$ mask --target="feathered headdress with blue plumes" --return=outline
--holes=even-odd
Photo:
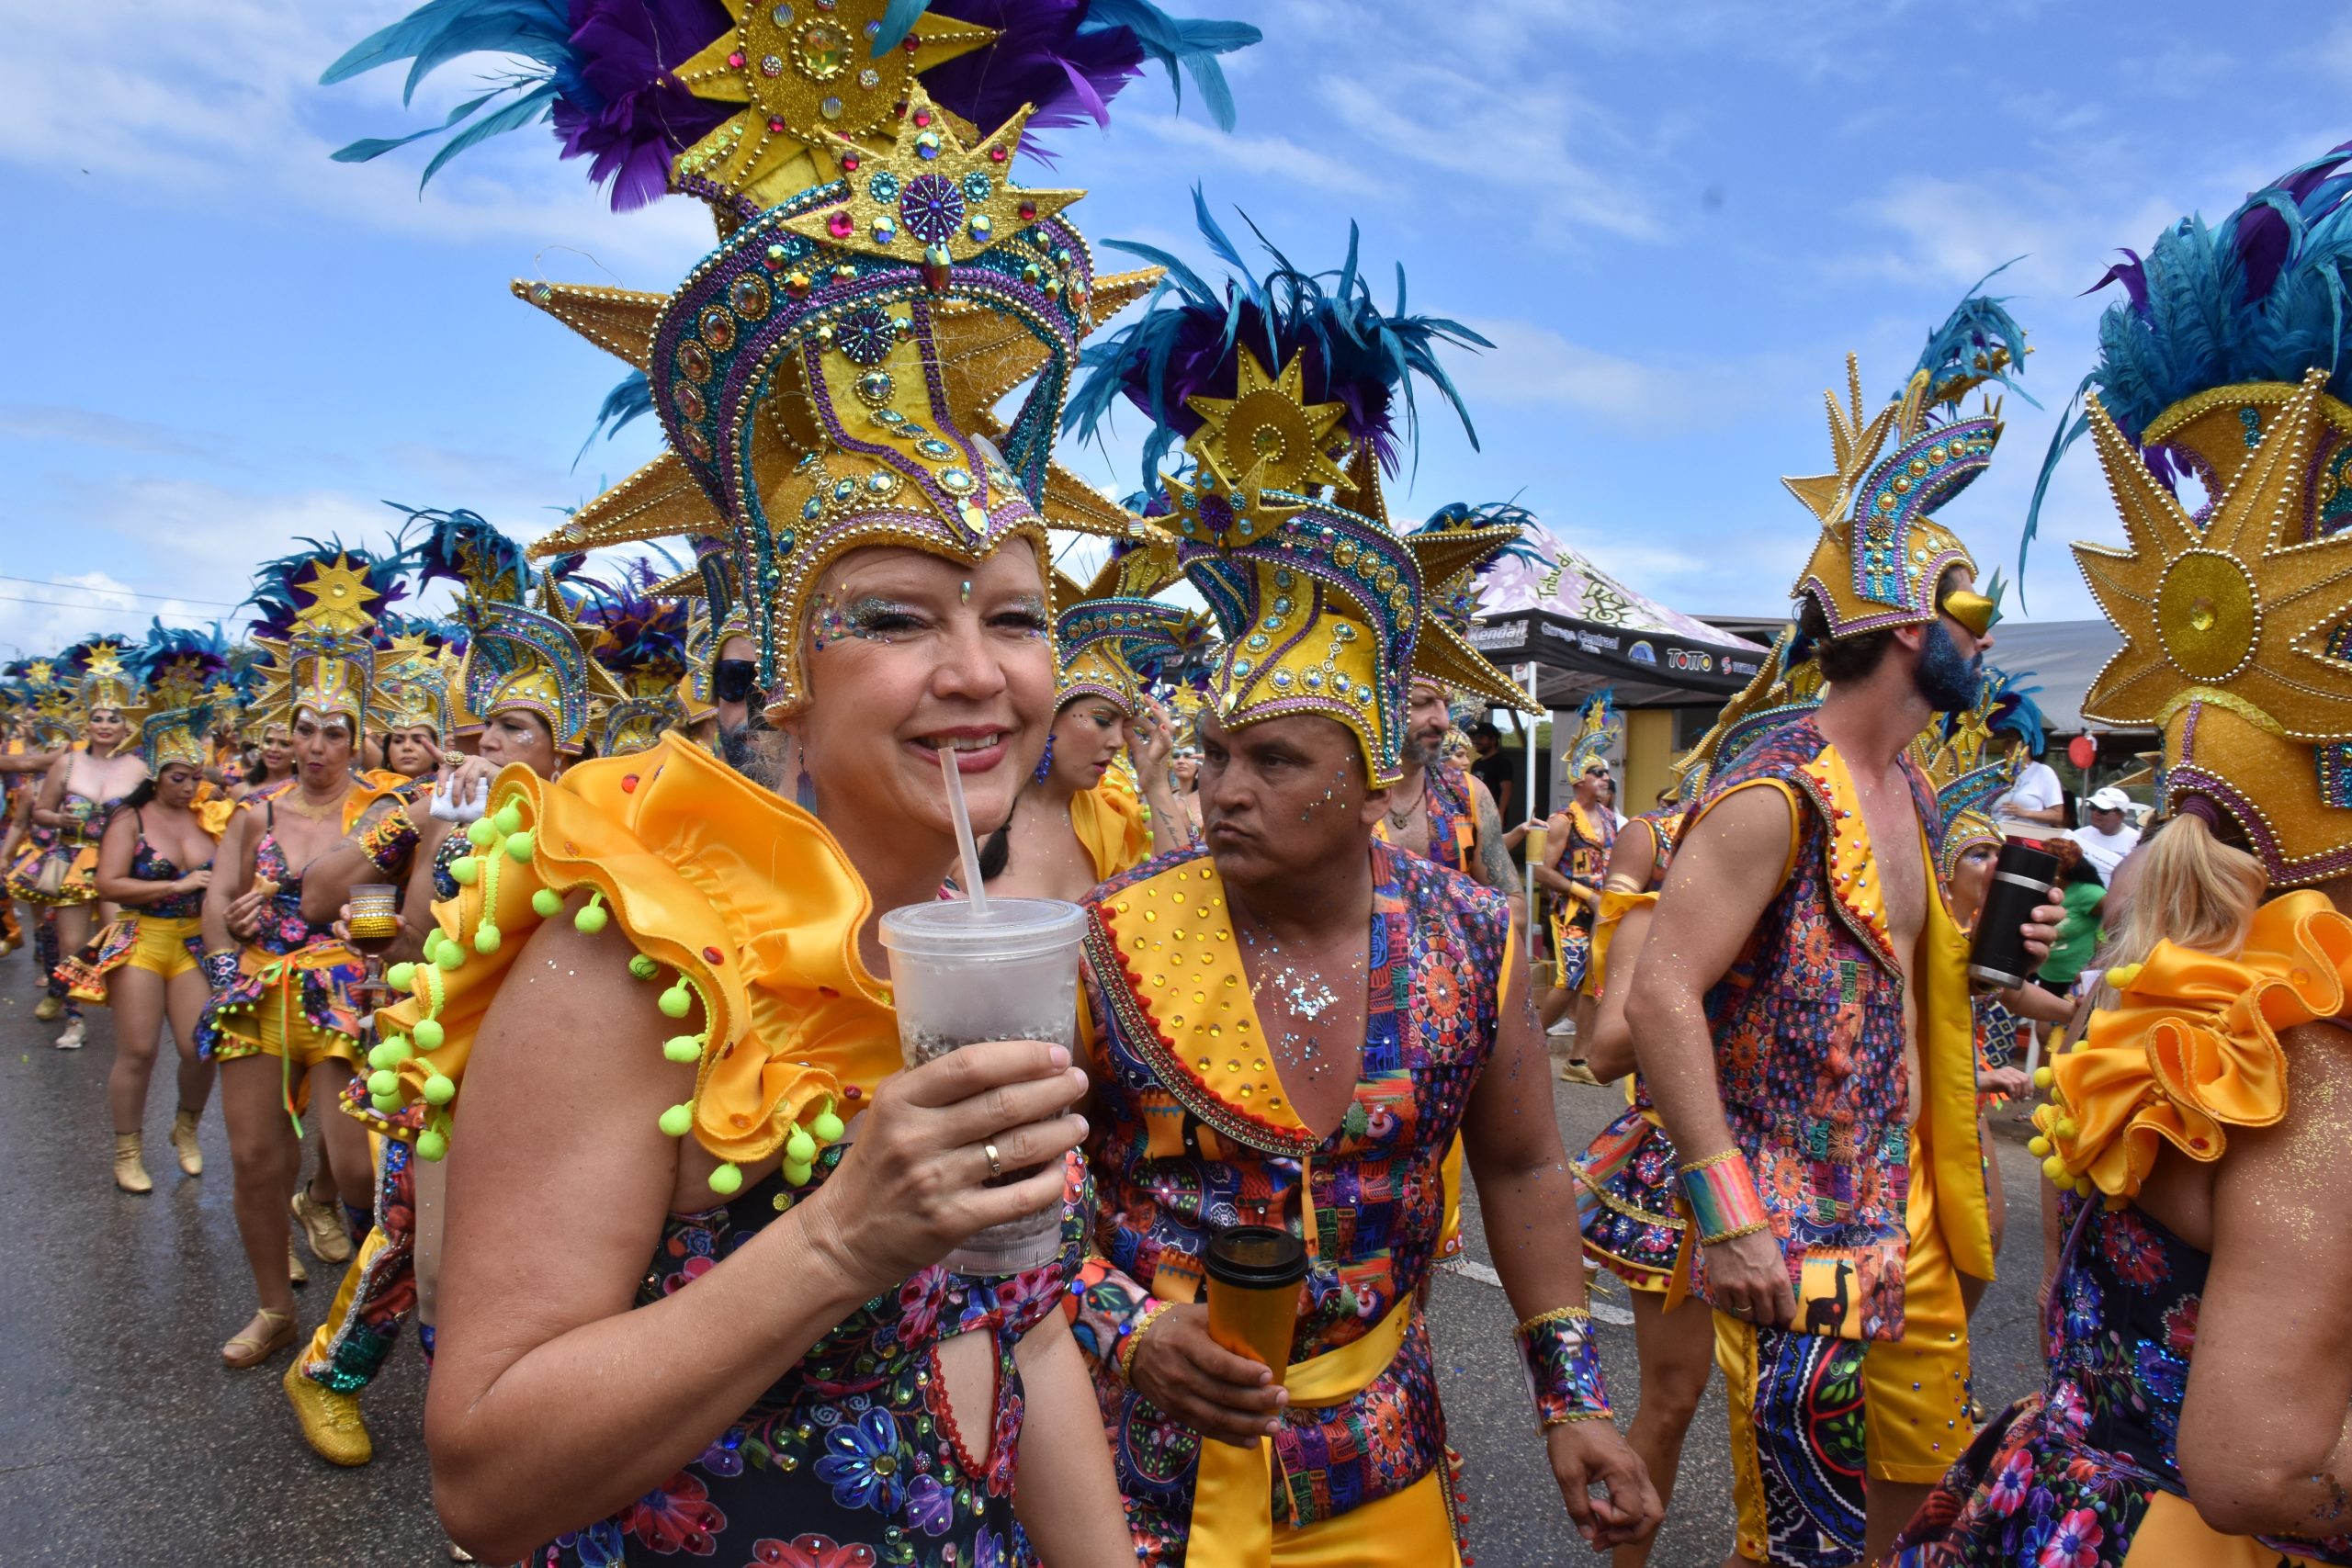
[[[465,509],[418,509],[394,504],[424,531],[413,552],[424,581],[450,581],[462,586],[453,615],[469,634],[466,652],[451,692],[472,723],[486,723],[511,708],[531,712],[546,723],[558,751],[572,756],[582,750],[605,706],[623,694],[612,679],[588,654],[596,634],[580,626],[578,604],[561,581],[578,565],[571,557],[534,574],[522,547],[478,513]]]
[[[97,709],[110,709],[128,714],[138,705],[141,688],[131,664],[133,651],[120,637],[106,633],[79,641],[60,656],[58,667],[64,679],[77,689],[79,713],[85,717]]]
[[[885,128],[912,83],[968,126],[990,130],[1030,106],[1029,130],[1107,120],[1107,105],[1150,59],[1192,77],[1216,122],[1230,130],[1235,109],[1217,57],[1260,41],[1260,31],[1245,23],[1173,18],[1148,0],[837,0],[815,6],[771,6],[763,0],[431,0],[345,51],[322,77],[330,85],[389,64],[410,62],[403,103],[437,67],[471,53],[499,54],[530,62],[457,107],[441,124],[399,137],[361,139],[335,152],[338,162],[365,162],[421,139],[447,135],[424,171],[425,181],[463,151],[506,131],[550,122],[566,159],[584,158],[616,211],[643,206],[680,185],[680,174],[764,206],[838,173],[824,130],[854,139]]]
[[[207,627],[167,627],[154,618],[143,642],[130,653],[130,664],[146,689],[145,704],[138,718],[138,748],[152,775],[175,763],[200,769],[210,759],[207,739],[216,717],[209,689],[227,672],[230,649],[217,621]]]
[[[2264,426],[2260,414],[2219,435],[2244,434],[2236,448],[2204,438],[2183,411],[2192,400],[2224,387],[2267,386],[2282,389],[2264,401],[2277,403],[2315,367],[2327,370],[2326,389],[2340,403],[2352,402],[2352,368],[2343,354],[2352,293],[2352,141],[2345,142],[2255,192],[2217,226],[2187,215],[2162,232],[2144,256],[2129,248],[2087,292],[2119,285],[2125,293],[2099,319],[2099,357],[2077,388],[2046,455],[2020,541],[2020,575],[2052,474],[2062,457],[2091,426],[2082,400],[2090,392],[2157,478],[2176,491],[2182,478],[2194,475],[2210,498],[2218,497]]]
[[[682,600],[651,596],[662,577],[650,557],[629,559],[613,577],[576,579],[583,596],[580,620],[583,633],[594,637],[593,656],[626,694],[606,705],[596,744],[599,756],[622,755],[648,749],[685,715],[677,688],[688,669],[689,609]]]
[[[1491,347],[1484,336],[1451,319],[1407,314],[1406,276],[1398,264],[1395,310],[1384,313],[1358,266],[1360,234],[1351,222],[1346,260],[1337,271],[1311,274],[1300,269],[1251,226],[1274,265],[1262,278],[1256,275],[1209,210],[1201,187],[1193,190],[1195,222],[1209,250],[1235,274],[1218,288],[1179,258],[1157,246],[1116,240],[1102,243],[1166,269],[1147,315],[1082,353],[1083,375],[1062,418],[1064,431],[1091,439],[1119,397],[1125,396],[1155,422],[1142,455],[1146,490],[1159,488],[1162,464],[1174,445],[1201,430],[1204,417],[1193,400],[1236,398],[1243,372],[1238,349],[1246,348],[1262,368],[1297,365],[1304,403],[1339,405],[1343,448],[1368,447],[1386,473],[1397,472],[1400,439],[1395,405],[1404,403],[1404,444],[1419,440],[1413,379],[1430,381],[1453,408],[1475,450],[1478,441],[1468,411],[1439,357],[1440,346]]]
[[[1987,382],[1997,384],[2038,408],[2039,404],[2009,374],[2022,368],[2028,350],[2025,331],[2006,308],[2007,297],[1996,298],[1978,292],[2021,256],[2001,265],[1978,281],[1941,325],[1930,333],[1902,395],[1909,395],[1911,382],[1920,376],[1928,378],[1917,397],[1924,407],[1947,419],[1957,412],[1967,394]]]
[[[1457,502],[1441,507],[1411,532],[1414,536],[1443,533],[1458,538],[1474,536],[1492,546],[1482,557],[1467,561],[1446,581],[1429,585],[1431,613],[1465,638],[1479,612],[1477,574],[1495,560],[1510,557],[1541,563],[1541,558],[1521,541],[1525,529],[1537,524],[1534,515],[1512,502],[1494,502],[1477,506]]]
[[[256,611],[249,634],[269,660],[250,713],[258,722],[291,721],[298,708],[350,720],[355,739],[363,728],[384,722],[386,711],[375,681],[377,618],[384,610],[406,596],[404,553],[386,557],[345,547],[337,541],[303,540],[304,549],[259,566],[247,603]]]
[[[1624,718],[1614,706],[1613,687],[1602,687],[1592,694],[1581,709],[1578,725],[1566,751],[1566,774],[1571,780],[1581,775],[1593,761],[1605,762],[1624,734]]]

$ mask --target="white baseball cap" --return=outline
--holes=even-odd
[[[2132,802],[2125,792],[2114,785],[2101,787],[2089,796],[2087,804],[2092,810],[2122,812],[2131,809]]]

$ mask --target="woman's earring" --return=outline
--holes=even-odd
[[[1047,741],[1039,761],[1033,772],[1033,782],[1044,784],[1050,773],[1054,753],[1054,735],[1049,731]]]
[[[797,769],[795,788],[795,799],[797,806],[814,815],[817,803],[815,784],[807,768],[808,748],[805,739],[795,737],[795,754]]]

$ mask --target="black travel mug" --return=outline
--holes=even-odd
[[[2060,868],[2058,858],[2036,843],[2013,837],[2006,840],[1998,853],[1973,935],[1967,972],[1972,981],[1993,989],[2005,989],[2026,983],[2039,968],[2026,953],[2022,930],[2035,908],[2051,900],[2052,888]]]

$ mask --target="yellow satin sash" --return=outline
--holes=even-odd
[[[1198,1467],[1186,1559],[1189,1568],[1268,1568],[1273,1559],[1272,1440],[1269,1437],[1250,1450],[1204,1438]],[[1396,1359],[1409,1326],[1413,1308],[1400,1302],[1357,1342],[1287,1367],[1282,1380],[1295,1407],[1321,1406],[1342,1403],[1363,1390]]]
[[[2123,1562],[2125,1568],[2322,1568],[2316,1559],[2278,1551],[2249,1537],[2224,1537],[2209,1526],[2189,1502],[2165,1491],[2154,1492]]]

